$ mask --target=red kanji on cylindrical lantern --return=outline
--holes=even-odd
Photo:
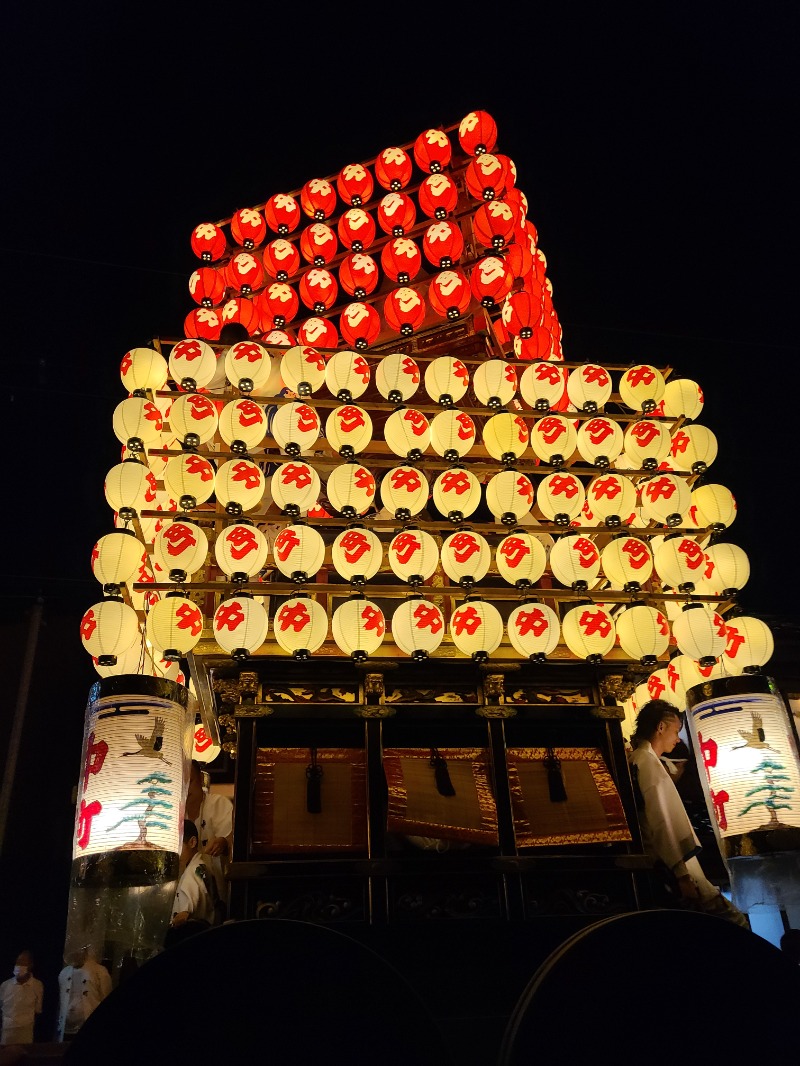
[[[295,230],[300,223],[301,215],[299,206],[294,197],[288,194],[281,193],[271,196],[265,206],[264,213],[267,224],[273,231],[284,237]]]
[[[452,152],[451,144],[447,136],[443,131],[435,129],[429,129],[424,131],[417,137],[413,149],[414,158],[419,168],[427,173],[436,174],[450,163]]]
[[[263,287],[265,275],[262,263],[256,255],[248,251],[242,251],[230,259],[227,268],[227,280],[232,289],[244,295],[249,295]]]
[[[377,265],[372,257],[363,253],[353,253],[345,258],[340,264],[338,274],[342,287],[350,296],[354,296],[359,300],[363,299],[374,291],[379,279],[379,273]]]
[[[303,186],[300,196],[301,206],[306,214],[317,221],[322,221],[330,217],[334,212],[337,200],[336,193],[331,183],[324,179],[312,179]]]
[[[339,342],[339,337],[335,326],[327,319],[319,317],[313,317],[306,320],[299,326],[297,339],[299,343],[306,346],[317,346],[323,348],[336,348]]]
[[[412,175],[412,161],[404,149],[397,147],[391,147],[383,150],[375,160],[375,178],[383,188],[393,191],[398,191],[408,185]]]
[[[196,308],[185,317],[184,324],[184,333],[187,338],[210,340],[218,340],[222,324],[220,314],[216,310],[204,308]]]
[[[263,254],[263,264],[267,273],[279,281],[286,282],[300,267],[300,256],[296,246],[291,242],[282,238],[278,238],[265,246]]]
[[[507,296],[503,304],[502,315],[503,323],[510,335],[525,338],[531,338],[534,327],[539,324],[542,314],[541,289],[538,293],[523,289]]]
[[[465,173],[465,182],[468,190],[473,197],[478,200],[489,201],[500,197],[505,189],[508,178],[507,170],[500,159],[493,155],[485,154],[475,158],[467,167]]]
[[[384,271],[391,280],[402,285],[407,285],[418,275],[422,264],[422,256],[418,246],[414,241],[407,237],[401,237],[393,240],[384,245],[381,254],[381,265]]]
[[[304,258],[315,266],[322,267],[334,258],[338,250],[338,243],[336,235],[330,227],[320,222],[315,222],[304,229],[300,238],[300,250]]]
[[[202,223],[193,230],[191,238],[191,244],[194,254],[205,263],[216,262],[224,255],[227,244],[224,232],[215,223]]]
[[[375,239],[375,223],[371,215],[359,207],[353,207],[340,217],[337,229],[339,239],[344,246],[353,251],[363,251],[369,248]]]
[[[189,280],[189,291],[194,301],[199,305],[205,308],[209,308],[217,305],[222,302],[226,289],[225,281],[222,273],[213,267],[202,267],[192,273]]]
[[[258,312],[253,302],[246,298],[233,298],[223,305],[221,312],[221,322],[222,326],[233,323],[239,323],[245,328],[251,337],[258,328]]]
[[[268,332],[274,328],[281,329],[296,317],[299,307],[299,302],[297,294],[292,286],[285,283],[274,282],[263,289],[256,298],[255,303],[259,316],[260,328],[262,332]]]
[[[421,326],[424,320],[426,311],[425,303],[421,296],[413,289],[404,287],[393,290],[384,302],[383,309],[384,317],[387,324],[392,330],[404,336],[408,336]]]
[[[317,314],[321,314],[335,304],[338,292],[338,285],[334,276],[330,271],[318,268],[312,268],[303,275],[299,284],[299,294],[303,303]]]
[[[458,199],[458,191],[454,181],[448,174],[437,173],[430,176],[422,182],[418,191],[418,199],[421,211],[428,217],[442,220],[456,208]]]
[[[428,291],[428,300],[433,311],[441,317],[453,320],[464,314],[468,309],[472,295],[469,282],[461,270],[448,270],[439,273],[432,279]]]
[[[491,248],[498,252],[512,239],[515,227],[516,213],[512,206],[503,201],[493,200],[480,206],[475,213],[473,222],[474,232],[477,239],[484,248]]]
[[[461,146],[467,154],[476,156],[487,152],[491,152],[497,142],[497,127],[495,121],[489,113],[484,111],[474,111],[465,116],[460,123],[458,135]]]
[[[438,221],[431,224],[426,231],[423,240],[423,249],[426,257],[431,264],[440,269],[449,269],[460,260],[464,246],[463,237],[459,228],[455,223],[448,221]]]
[[[242,208],[235,212],[231,220],[231,233],[235,242],[247,250],[251,250],[263,243],[266,235],[266,224],[264,218],[256,208]]]
[[[470,283],[474,296],[485,307],[491,307],[496,303],[500,303],[509,292],[513,283],[513,278],[510,271],[502,258],[495,256],[488,256],[476,263],[472,270],[470,277]]]
[[[368,169],[359,163],[344,166],[337,177],[337,190],[342,200],[346,203],[357,207],[369,201],[372,195],[373,187],[373,179]]]
[[[410,197],[400,192],[390,192],[380,200],[378,208],[378,222],[384,232],[395,237],[402,237],[407,230],[412,228],[416,220],[416,208]]]
[[[374,343],[377,339],[381,328],[380,317],[375,309],[370,305],[359,302],[347,304],[340,317],[340,331],[345,342],[358,350],[362,350]]]

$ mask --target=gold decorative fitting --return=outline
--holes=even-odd
[[[241,671],[239,675],[239,685],[242,699],[255,699],[259,690],[259,681],[258,674],[254,671]]]
[[[485,700],[500,703],[504,702],[504,675],[501,673],[492,673],[485,676],[483,680],[483,691]]]
[[[637,686],[637,682],[621,674],[609,674],[600,678],[600,692],[602,697],[610,697],[622,704],[632,695]]]
[[[384,696],[384,678],[382,673],[367,673],[364,678],[364,688],[365,702],[368,704],[382,703]]]

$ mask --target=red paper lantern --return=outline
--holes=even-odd
[[[517,171],[516,166],[511,158],[505,154],[495,153],[495,158],[499,160],[505,171],[505,191],[503,195],[504,200],[508,198],[508,193],[514,189],[517,177]]]
[[[467,166],[465,173],[465,182],[468,190],[475,200],[488,201],[500,198],[506,187],[508,176],[506,168],[501,160],[497,157],[488,153],[477,157]]]
[[[448,221],[438,221],[431,224],[426,230],[423,241],[423,247],[424,253],[429,262],[438,269],[449,269],[460,260],[464,247],[464,243],[460,228],[455,223]]]
[[[221,303],[225,295],[226,287],[224,278],[220,271],[212,267],[202,267],[192,273],[189,280],[189,291],[194,301],[199,305],[205,308],[210,308]]]
[[[311,179],[302,188],[300,198],[302,210],[310,217],[318,221],[322,221],[328,218],[334,213],[337,200],[336,193],[331,183],[324,179]]]
[[[514,338],[514,351],[516,358],[522,361],[528,361],[549,360],[553,358],[556,352],[556,344],[552,334],[543,324],[532,327],[531,337],[525,338],[519,336]]]
[[[358,252],[368,249],[374,241],[376,232],[375,223],[371,215],[359,207],[353,207],[341,216],[337,228],[339,239],[346,249]]]
[[[204,308],[197,308],[188,314],[184,321],[184,333],[187,338],[210,340],[218,340],[222,324],[220,314],[215,310]]]
[[[497,256],[488,256],[478,261],[472,269],[470,277],[471,288],[474,296],[484,307],[490,308],[501,302],[510,291],[513,284],[513,276],[503,259]]]
[[[473,222],[474,232],[477,239],[484,248],[491,248],[499,252],[512,238],[514,233],[517,215],[512,206],[504,201],[494,200],[480,206],[475,213]]]
[[[250,251],[262,244],[266,235],[266,223],[260,212],[254,208],[244,208],[236,211],[231,220],[231,233],[235,242],[247,250]]]
[[[262,263],[255,255],[247,251],[243,251],[232,257],[227,266],[227,277],[229,285],[236,291],[247,296],[263,287],[265,275]]]
[[[274,328],[281,329],[296,317],[299,307],[299,302],[297,294],[292,286],[284,283],[274,282],[266,287],[258,296],[255,301],[259,317],[260,328],[262,332],[268,332]]]
[[[312,268],[303,275],[299,284],[299,293],[304,305],[319,315],[333,306],[338,294],[338,284],[333,274],[326,269]]]
[[[300,256],[296,247],[293,243],[282,238],[278,238],[265,246],[263,254],[263,264],[266,272],[277,280],[285,282],[300,268]]]
[[[264,334],[261,338],[262,343],[268,346],[284,346],[288,347],[297,343],[291,331],[279,330],[271,330]]]
[[[394,237],[402,237],[405,232],[413,227],[416,220],[416,208],[410,197],[400,192],[391,192],[383,197],[378,206],[378,222],[384,232]]]
[[[403,287],[392,291],[385,300],[383,306],[383,315],[388,326],[394,331],[404,336],[408,336],[421,326],[425,318],[426,308],[424,300],[414,289]]]
[[[401,237],[393,240],[384,245],[381,254],[381,265],[388,278],[401,285],[408,285],[419,273],[422,263],[422,256],[418,246],[414,241],[406,237]]]
[[[320,222],[315,222],[304,229],[300,239],[300,250],[305,259],[317,267],[322,267],[326,264],[331,262],[338,250],[338,243],[336,235],[330,227]]]
[[[504,250],[504,259],[513,276],[516,280],[525,279],[531,272],[533,268],[533,256],[526,244],[515,240],[509,243]]]
[[[426,173],[437,174],[450,163],[452,152],[451,144],[447,136],[443,131],[435,129],[429,129],[424,131],[417,137],[413,149],[414,158],[418,167]]]
[[[375,160],[375,178],[383,188],[396,192],[407,186],[412,177],[412,161],[404,149],[397,147],[391,147],[383,150]]]
[[[313,317],[304,321],[299,327],[297,339],[300,344],[306,346],[317,346],[323,348],[336,348],[340,340],[335,326],[329,320],[318,317]]]
[[[495,121],[489,113],[484,111],[474,111],[465,116],[460,123],[458,135],[462,149],[469,155],[477,156],[487,152],[491,152],[497,141],[497,127]]]
[[[443,220],[457,207],[458,191],[454,181],[449,175],[436,172],[422,182],[418,191],[418,199],[421,211],[428,217]]]
[[[433,311],[440,317],[455,320],[465,313],[469,306],[472,294],[469,283],[465,275],[460,270],[447,270],[438,274],[432,279],[428,291],[428,300]]]
[[[253,302],[246,298],[233,298],[223,305],[221,312],[221,326],[237,323],[242,325],[251,337],[258,329],[258,311]]]
[[[195,255],[204,262],[208,263],[217,261],[224,255],[227,245],[225,234],[215,223],[202,223],[193,230],[191,240],[192,249]]]
[[[507,188],[503,201],[511,205],[515,210],[517,218],[516,228],[520,234],[524,232],[524,225],[527,218],[528,204],[527,198],[521,190],[515,187]]]
[[[345,258],[339,266],[338,277],[343,289],[350,295],[359,300],[363,299],[374,291],[379,281],[379,273],[377,265],[372,257],[363,253],[353,253]]]
[[[369,170],[359,163],[344,166],[337,177],[337,190],[342,200],[349,205],[358,207],[370,200],[373,190],[373,180]]]
[[[370,305],[359,302],[347,304],[340,317],[340,328],[342,336],[346,343],[360,351],[368,347],[377,340],[381,328],[380,317],[375,309]]]
[[[542,314],[541,290],[533,292],[523,289],[507,296],[504,302],[502,312],[502,320],[509,334],[527,339],[531,337],[535,326],[539,324]]]
[[[285,237],[296,229],[300,222],[301,215],[299,206],[294,197],[288,194],[281,193],[272,195],[265,205],[264,213],[268,227],[282,237]]]

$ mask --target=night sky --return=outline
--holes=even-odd
[[[113,526],[102,492],[103,476],[119,457],[110,414],[124,396],[117,368],[126,349],[178,333],[191,304],[186,283],[195,263],[188,243],[192,228],[403,143],[430,126],[455,124],[471,109],[487,109],[498,122],[498,149],[512,157],[547,259],[567,359],[668,364],[702,384],[707,402],[700,420],[716,433],[721,451],[709,478],[733,489],[740,510],[730,538],[749,552],[753,575],[740,600],[750,613],[795,619],[800,580],[790,520],[794,510],[798,387],[796,317],[798,24],[792,5],[651,5],[633,15],[586,14],[577,4],[545,14],[534,4],[468,18],[453,5],[431,8],[348,9],[344,26],[335,6],[307,5],[282,22],[275,7],[193,7],[181,26],[157,18],[154,4],[130,9],[80,3],[51,12],[35,7],[6,14],[2,63],[5,210],[1,231],[5,320],[0,396],[4,411],[6,546],[3,558],[4,723],[14,708],[27,608],[42,594],[44,617],[2,876],[17,900],[15,929],[0,934],[0,975],[24,941],[34,945],[51,980],[60,956],[69,866],[72,785],[77,776],[84,702],[95,673],[78,642],[78,620],[100,592],[88,569],[92,544]]]

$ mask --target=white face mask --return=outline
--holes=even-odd
[[[29,967],[25,965],[15,965],[13,971],[14,977],[23,977],[27,975],[29,971]]]

